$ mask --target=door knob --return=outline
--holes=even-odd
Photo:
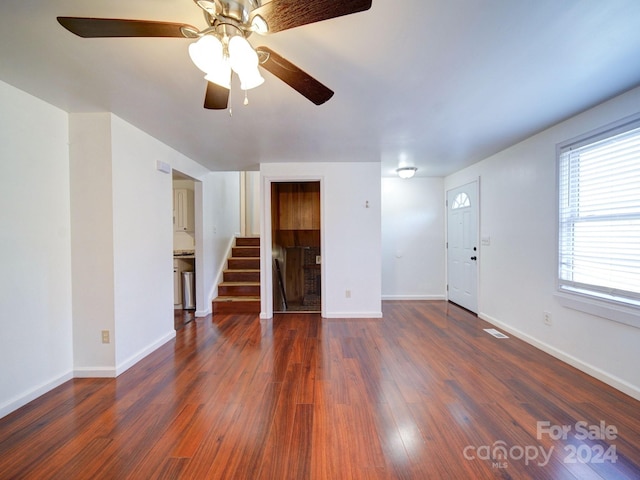
[[[474,256],[470,257],[470,259],[476,261],[477,260],[477,256]]]

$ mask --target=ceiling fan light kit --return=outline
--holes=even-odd
[[[58,22],[69,31],[84,38],[127,37],[170,37],[198,39],[188,47],[189,55],[197,68],[204,72],[207,83],[204,106],[208,109],[227,109],[232,72],[239,76],[241,89],[246,91],[264,83],[259,67],[266,70],[293,88],[316,105],[321,105],[332,97],[334,92],[298,67],[266,47],[253,48],[247,39],[254,32],[264,35],[367,10],[371,7],[372,0],[315,0],[311,2],[303,2],[296,0],[271,0],[263,4],[261,0],[193,0],[202,10],[208,26],[201,30],[186,24],[137,20],[76,17],[58,17]]]
[[[231,89],[231,70],[239,76],[242,90],[248,90],[262,84],[264,80],[258,69],[258,55],[248,42],[243,36],[237,35],[230,38],[226,35],[221,38],[213,34],[207,34],[202,36],[195,42],[189,45],[189,54],[194,64],[206,74],[205,79],[227,89]]]

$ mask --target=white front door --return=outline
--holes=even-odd
[[[448,299],[453,302],[477,314],[477,276],[478,254],[478,193],[477,182],[473,182],[451,190],[447,191],[447,261],[448,283]]]

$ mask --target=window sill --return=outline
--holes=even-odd
[[[557,292],[554,296],[562,306],[627,325],[640,329],[640,309],[614,302],[610,302],[563,290]]]

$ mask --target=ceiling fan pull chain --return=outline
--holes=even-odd
[[[245,90],[244,93],[245,93],[243,105],[244,103],[245,106],[249,104],[248,96],[247,94],[247,90]]]

